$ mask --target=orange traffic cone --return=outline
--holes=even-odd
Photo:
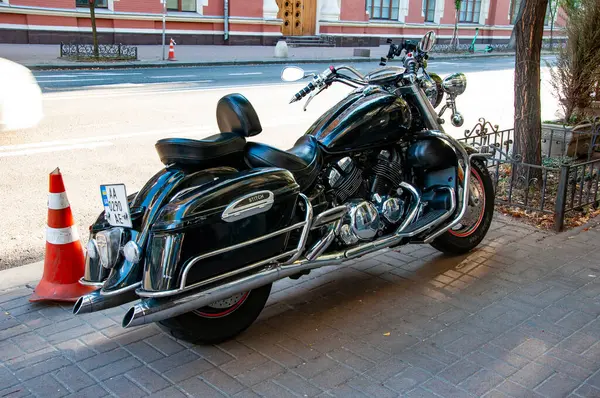
[[[81,243],[78,236],[77,228],[74,222],[69,202],[67,198],[61,173],[57,167],[50,175],[49,184],[48,211],[48,220],[46,232],[46,249],[43,276],[29,300],[32,302],[45,300],[74,302],[81,296],[94,290],[94,287],[81,285],[78,280],[84,275],[84,255]]]
[[[175,58],[174,45],[175,43],[173,39],[171,37],[170,42],[170,44],[168,58],[169,61],[173,61],[177,60]]]

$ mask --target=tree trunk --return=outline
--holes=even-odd
[[[526,0],[522,0],[519,7],[511,35],[511,36],[508,43],[508,48],[512,50],[516,49],[516,28],[517,24],[521,21],[523,13],[523,11],[525,7]]]
[[[456,10],[455,23],[453,35],[452,39],[453,51],[457,51],[459,42],[458,39],[458,26],[459,10]]]
[[[520,19],[514,28],[516,32],[516,52],[514,88],[515,96],[515,152],[521,155],[525,163],[541,165],[541,115],[540,92],[540,59],[545,13],[548,0],[522,0],[525,5]],[[540,177],[542,171],[538,169],[531,169],[530,178]]]
[[[89,3],[91,22],[92,29],[93,43],[94,58],[99,58],[99,53],[98,42],[96,25],[95,12],[95,0],[89,0]]]

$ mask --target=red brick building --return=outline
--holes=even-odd
[[[456,15],[453,0],[166,0],[166,27],[168,36],[175,38],[178,44],[236,44],[272,45],[283,36],[308,36],[323,35],[333,37],[338,46],[376,45],[387,38],[418,37],[428,30],[435,30],[441,42],[451,39]],[[88,0],[0,0],[0,43],[49,43],[89,41],[91,34]],[[163,7],[162,0],[97,0],[97,25],[101,43],[156,44],[161,42]],[[471,41],[478,27],[481,43],[504,42],[509,38],[520,0],[463,0],[459,16],[459,38]],[[547,12],[547,36],[550,29],[550,18]],[[563,25],[560,15],[555,20],[557,26]]]

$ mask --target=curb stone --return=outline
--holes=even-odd
[[[43,273],[44,261],[40,261],[33,263],[11,268],[0,271],[0,291],[26,285],[27,284],[37,284]]]

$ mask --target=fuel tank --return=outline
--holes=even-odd
[[[409,106],[405,100],[388,92],[377,86],[368,86],[354,91],[341,101],[322,115],[308,130],[305,134],[314,136],[329,153],[336,153],[363,149],[385,145],[399,140],[403,135],[409,131],[411,124],[411,112]]]

